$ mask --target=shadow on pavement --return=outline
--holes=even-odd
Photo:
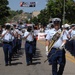
[[[16,63],[11,63],[11,65],[15,65],[24,64],[21,62],[14,62]]]
[[[4,44],[0,43],[0,47],[4,46],[2,45]]]
[[[15,65],[22,64],[22,62],[17,62],[17,60],[20,60],[18,59],[22,57],[24,53],[24,49],[23,48],[17,52],[12,58],[12,61],[15,61],[15,63],[13,63],[11,61],[11,65]]]
[[[32,65],[42,64],[41,63],[40,61],[42,56],[40,52],[40,48],[39,50],[37,47],[35,55],[33,57],[32,61],[33,61]]]
[[[32,65],[42,64],[40,63],[42,62],[36,62],[38,61],[32,63]]]
[[[66,50],[69,52],[70,52],[71,55],[75,57],[75,41],[67,41],[66,45],[65,46]]]

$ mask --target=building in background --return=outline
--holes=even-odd
[[[32,18],[35,17],[37,17],[40,13],[40,11],[33,11],[32,14]]]

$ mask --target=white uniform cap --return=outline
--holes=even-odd
[[[52,20],[53,24],[54,22],[58,23],[56,22],[61,22],[61,19],[59,18],[53,18]]]
[[[62,29],[64,26],[65,25],[62,25]]]
[[[6,23],[5,25],[12,25],[10,23]]]
[[[50,26],[54,24],[53,23],[49,23]]]
[[[63,25],[64,28],[70,27],[70,25],[68,24]]]
[[[50,25],[48,23],[47,28],[50,28]]]
[[[71,24],[71,27],[75,26],[75,24]]]
[[[50,28],[53,24],[54,23],[49,23],[47,26],[47,28]]]

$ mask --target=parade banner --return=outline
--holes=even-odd
[[[38,40],[45,40],[45,35],[47,34],[43,33],[38,33]]]
[[[35,7],[36,6],[36,2],[20,2],[20,7]]]

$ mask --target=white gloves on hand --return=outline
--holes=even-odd
[[[46,51],[46,55],[48,56],[48,51]]]
[[[64,43],[62,43],[62,44],[59,48],[60,50],[64,49]]]
[[[64,46],[60,46],[59,48],[60,50],[64,49]]]
[[[46,46],[46,55],[48,55],[48,46]]]

